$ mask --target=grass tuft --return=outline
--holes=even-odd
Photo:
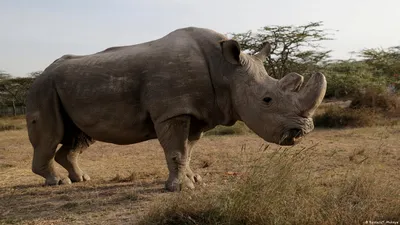
[[[77,202],[68,202],[61,206],[63,209],[73,209],[79,207],[79,203]]]
[[[138,177],[137,173],[134,173],[134,172],[129,175],[130,176],[124,177],[119,174],[118,174],[113,178],[109,181],[111,182],[118,183],[133,182],[137,180],[138,178]]]
[[[0,169],[6,169],[15,167],[15,165],[11,164],[4,163],[0,163]]]

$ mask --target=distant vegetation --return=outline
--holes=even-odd
[[[29,77],[13,77],[9,74],[3,71],[0,71],[0,116],[9,115],[15,116],[18,114],[23,114],[26,103],[26,96],[30,86],[33,82],[35,78],[41,74],[42,71],[32,72]],[[11,110],[11,115],[10,112],[10,108]]]
[[[239,135],[251,133],[253,132],[242,122],[238,122],[232,126],[224,126],[220,125],[209,131],[204,134],[205,136],[214,135]]]

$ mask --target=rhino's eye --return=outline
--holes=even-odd
[[[263,98],[263,100],[264,102],[269,104],[272,100],[272,98],[268,97],[267,97]]]

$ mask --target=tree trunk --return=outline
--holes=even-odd
[[[13,99],[12,103],[13,111],[13,115],[16,116],[17,114],[16,109],[15,102]]]

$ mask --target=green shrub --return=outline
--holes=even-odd
[[[371,88],[384,89],[388,86],[389,81],[387,77],[381,76],[374,76],[372,68],[365,63],[361,62],[353,61],[342,61],[334,63],[328,64],[323,71],[326,76],[328,85],[327,87],[326,98],[340,98],[351,97],[358,94],[367,88]]]
[[[325,112],[314,117],[314,123],[315,127],[333,128],[354,127],[358,127],[371,126],[376,124],[379,119],[378,115],[377,115],[370,110],[364,109],[355,109],[334,107],[330,107],[325,110]]]
[[[350,108],[356,109],[367,108],[371,108],[377,110],[390,110],[394,109],[398,107],[398,103],[397,96],[393,94],[388,93],[386,90],[379,87],[369,86],[371,87],[366,88],[364,92],[360,92],[356,94],[353,98]]]
[[[251,130],[242,122],[238,122],[231,126],[220,126],[222,125],[217,126],[213,129],[204,133],[205,136],[214,135],[238,135],[242,134],[251,133]]]
[[[341,74],[329,74],[331,75],[327,75],[327,82],[328,84],[325,98],[330,98],[334,97],[336,98],[340,98],[352,95],[357,92],[357,90],[361,87],[359,87],[361,82],[358,76],[349,76]]]

